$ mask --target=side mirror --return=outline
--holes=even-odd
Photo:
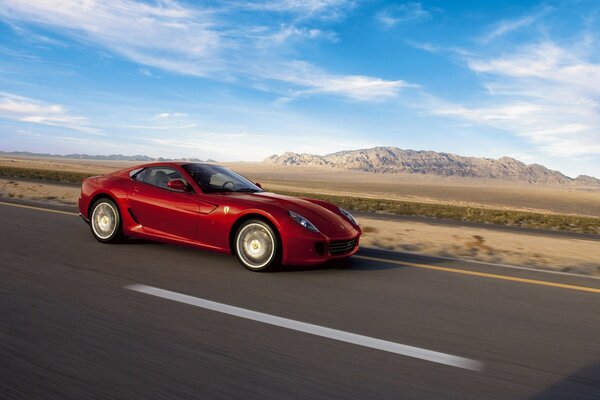
[[[187,185],[183,180],[179,179],[175,179],[170,181],[169,181],[167,185],[170,189],[175,191],[184,192],[188,191],[188,187]]]
[[[255,187],[256,186],[261,189],[263,189],[261,184],[259,183],[255,183]]]

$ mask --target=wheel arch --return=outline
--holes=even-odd
[[[106,192],[99,192],[94,195],[91,199],[89,203],[87,212],[88,214],[88,218],[91,218],[91,214],[92,208],[95,204],[96,202],[102,198],[106,198],[110,200],[116,205],[119,210],[118,210],[121,214],[121,219],[123,213],[117,200],[113,195]]]
[[[119,203],[119,202],[115,196],[109,193],[103,191],[94,194],[91,198],[91,200],[88,206],[89,225],[94,237],[101,242],[106,243],[119,243],[128,238],[124,231],[124,225],[122,208]],[[94,230],[92,215],[94,205],[103,199],[110,200],[116,208],[116,211],[118,215],[118,220],[116,228],[112,235],[106,238],[101,238]]]
[[[231,254],[235,254],[235,236],[241,225],[247,221],[254,219],[260,220],[266,223],[270,226],[277,237],[277,239],[280,244],[279,255],[280,259],[283,259],[285,250],[284,242],[279,228],[277,224],[273,221],[271,217],[258,212],[250,212],[240,216],[232,225],[229,234],[229,239],[228,241]]]

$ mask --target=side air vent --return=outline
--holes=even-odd
[[[139,223],[134,214],[130,208],[128,208],[129,215],[130,215],[136,224],[140,224]]]

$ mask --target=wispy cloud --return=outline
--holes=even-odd
[[[154,74],[149,70],[145,68],[138,68],[138,72],[142,75],[149,77],[154,77]]]
[[[531,25],[536,22],[551,10],[549,7],[545,7],[541,10],[532,14],[513,19],[502,20],[494,24],[494,25],[489,32],[481,37],[480,42],[485,44],[510,33]]]
[[[23,27],[14,24],[10,24],[10,27],[15,33],[29,41],[35,43],[45,45],[59,46],[64,47],[65,45],[61,42],[57,40],[44,35],[39,34]]]
[[[157,114],[153,117],[156,119],[162,120],[177,119],[181,119],[186,117],[189,115],[186,113],[176,112],[172,113],[166,112],[161,113]]]
[[[407,40],[406,43],[411,46],[418,49],[431,53],[436,54],[445,54],[456,55],[464,57],[472,55],[470,51],[462,48],[453,46],[449,47],[436,45],[428,42],[420,42],[409,40]]]
[[[471,60],[468,66],[482,77],[488,89],[488,95],[476,105],[437,104],[432,113],[439,115],[459,117],[480,124],[512,132],[529,140],[545,153],[554,156],[569,156],[589,154],[600,155],[600,65],[591,61],[578,53],[575,45],[567,49],[549,41],[544,41],[532,46],[526,46],[517,50],[513,53],[496,58]]]
[[[13,94],[0,92],[0,118],[8,119],[22,122],[52,126],[66,128],[88,134],[103,135],[102,131],[89,125],[85,117],[71,115],[65,107],[61,105],[44,103],[33,99]]]
[[[236,80],[255,88],[258,80],[277,81],[280,85],[290,85],[284,92],[293,92],[294,96],[327,93],[359,100],[387,99],[394,96],[398,89],[407,85],[405,81],[380,79],[376,77],[328,73],[303,61],[288,61],[285,56],[290,49],[278,49],[293,38],[299,40],[325,39],[335,41],[337,36],[330,31],[298,25],[298,21],[307,15],[323,15],[351,7],[352,2],[337,0],[235,2],[204,9],[180,4],[174,1],[163,1],[156,3],[146,3],[130,0],[116,0],[109,3],[98,0],[79,1],[64,0],[59,8],[49,1],[22,2],[18,0],[7,0],[7,7],[0,8],[0,15],[9,20],[32,22],[56,29],[79,40],[91,42],[140,64],[181,74],[225,81]],[[239,26],[228,21],[223,16],[232,4],[242,9],[294,13],[290,24],[280,23],[275,27]],[[407,13],[419,13],[420,3],[405,5]],[[140,73],[151,77],[149,70],[141,68]],[[293,72],[282,73],[281,70],[293,66]],[[272,86],[262,85],[266,89]]]
[[[294,13],[302,17],[338,18],[345,15],[346,11],[354,7],[354,1],[346,0],[267,0],[263,1],[234,1],[231,3],[233,7],[258,11],[265,11],[285,13]]]
[[[469,67],[476,72],[497,76],[503,76],[526,79],[538,79],[544,82],[561,84],[578,89],[584,92],[593,92],[600,93],[600,64],[594,63],[583,58],[578,53],[577,45],[569,48],[561,47],[551,41],[544,41],[533,45],[525,46],[510,54],[497,58],[469,61]]]
[[[268,43],[280,44],[284,43],[291,39],[325,39],[332,42],[337,41],[337,35],[331,31],[326,31],[315,28],[299,27],[292,25],[282,24],[279,30],[266,36],[265,39]]]
[[[168,130],[174,133],[174,134],[188,131],[192,128],[194,128],[198,125],[189,117],[188,113],[180,112],[163,112],[155,114],[152,118],[145,117],[135,123],[126,125],[120,124],[114,124],[114,128],[123,128],[147,131],[149,130],[156,131]]]
[[[391,28],[397,25],[406,23],[426,20],[432,17],[431,12],[424,8],[421,3],[413,2],[410,2],[401,4],[387,8],[379,12],[376,16],[377,19],[384,27]]]
[[[85,1],[65,0],[58,6],[52,1],[23,2],[18,0],[7,0],[0,10],[0,15],[10,20],[34,22],[48,27],[61,28],[62,32],[76,37],[81,40],[97,43],[136,62],[178,72],[201,76],[214,69],[209,60],[214,60],[219,50],[226,45],[219,34],[212,30],[212,22],[207,13],[197,9],[186,8],[170,1],[151,4],[128,0],[117,0],[109,2],[95,0]]]
[[[386,80],[373,77],[358,75],[336,75],[325,72],[309,63],[297,61],[285,64],[276,70],[269,71],[265,76],[282,81],[286,81],[299,87],[279,100],[285,102],[292,99],[317,93],[338,95],[342,95],[351,99],[361,101],[381,101],[396,97],[401,89],[417,86],[402,80]]]

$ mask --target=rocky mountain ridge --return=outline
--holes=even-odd
[[[204,161],[197,158],[178,158],[180,159],[164,158],[160,157],[156,158],[144,155],[124,155],[120,154],[104,155],[91,155],[78,153],[65,155],[44,153],[36,153],[24,151],[14,151],[10,152],[0,151],[0,156],[12,156],[19,157],[23,156],[28,157],[41,157],[65,159],[88,160],[124,161],[138,161],[142,162],[163,161],[181,161],[200,162]],[[209,159],[205,162],[215,162],[217,161]]]
[[[262,161],[267,164],[290,166],[301,166],[334,168],[379,173],[397,173],[424,174],[451,177],[496,179],[519,183],[562,185],[600,186],[600,179],[583,175],[573,179],[558,171],[552,170],[538,164],[527,164],[510,157],[503,157],[499,159],[460,156],[455,154],[430,151],[405,150],[394,147],[375,147],[375,148],[337,152],[323,156],[312,154],[287,152],[280,155],[273,155]]]

